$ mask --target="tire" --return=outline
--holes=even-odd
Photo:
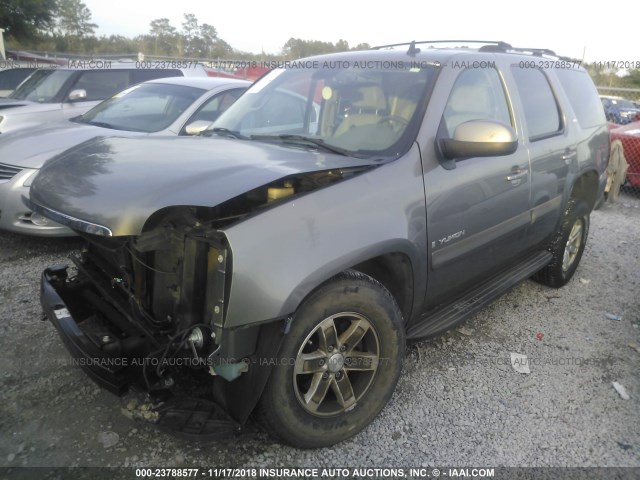
[[[283,442],[299,448],[315,448],[333,445],[358,433],[374,419],[391,398],[400,375],[405,347],[405,336],[401,312],[390,293],[379,283],[367,275],[352,270],[338,275],[312,293],[295,314],[289,333],[285,336],[277,364],[272,373],[257,410],[257,419],[271,435]]]
[[[588,235],[590,221],[589,217],[590,211],[586,203],[578,198],[571,198],[568,203],[564,218],[560,229],[554,237],[548,249],[552,253],[553,257],[550,263],[532,277],[535,281],[554,288],[560,288],[569,282],[577,268],[584,251]]]

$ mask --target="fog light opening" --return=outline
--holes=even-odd
[[[37,213],[32,213],[29,218],[30,221],[36,226],[49,226],[51,221],[47,218]]]

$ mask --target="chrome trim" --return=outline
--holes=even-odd
[[[113,236],[112,232],[109,228],[73,217],[43,206],[36,204],[26,197],[22,196],[23,203],[31,210],[44,216],[58,223],[68,227],[74,230],[94,235],[109,237]]]

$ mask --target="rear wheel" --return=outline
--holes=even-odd
[[[544,268],[534,275],[533,279],[543,284],[556,288],[564,286],[574,275],[584,251],[588,235],[590,221],[589,216],[589,208],[585,202],[576,198],[570,198],[562,225],[550,244],[549,249],[553,256],[551,262]]]
[[[354,435],[371,422],[389,400],[394,390],[401,371],[405,340],[401,313],[392,296],[383,286],[371,278],[358,272],[349,271],[339,275],[313,293],[301,306],[295,314],[290,332],[286,335],[280,354],[278,365],[273,371],[258,408],[259,419],[270,434],[291,445],[302,448],[316,448],[334,444]]]

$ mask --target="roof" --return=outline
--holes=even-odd
[[[246,87],[252,84],[251,82],[243,80],[230,78],[218,77],[165,77],[147,81],[143,83],[155,83],[177,85],[192,87],[210,90],[220,86],[235,85],[239,87]]]

